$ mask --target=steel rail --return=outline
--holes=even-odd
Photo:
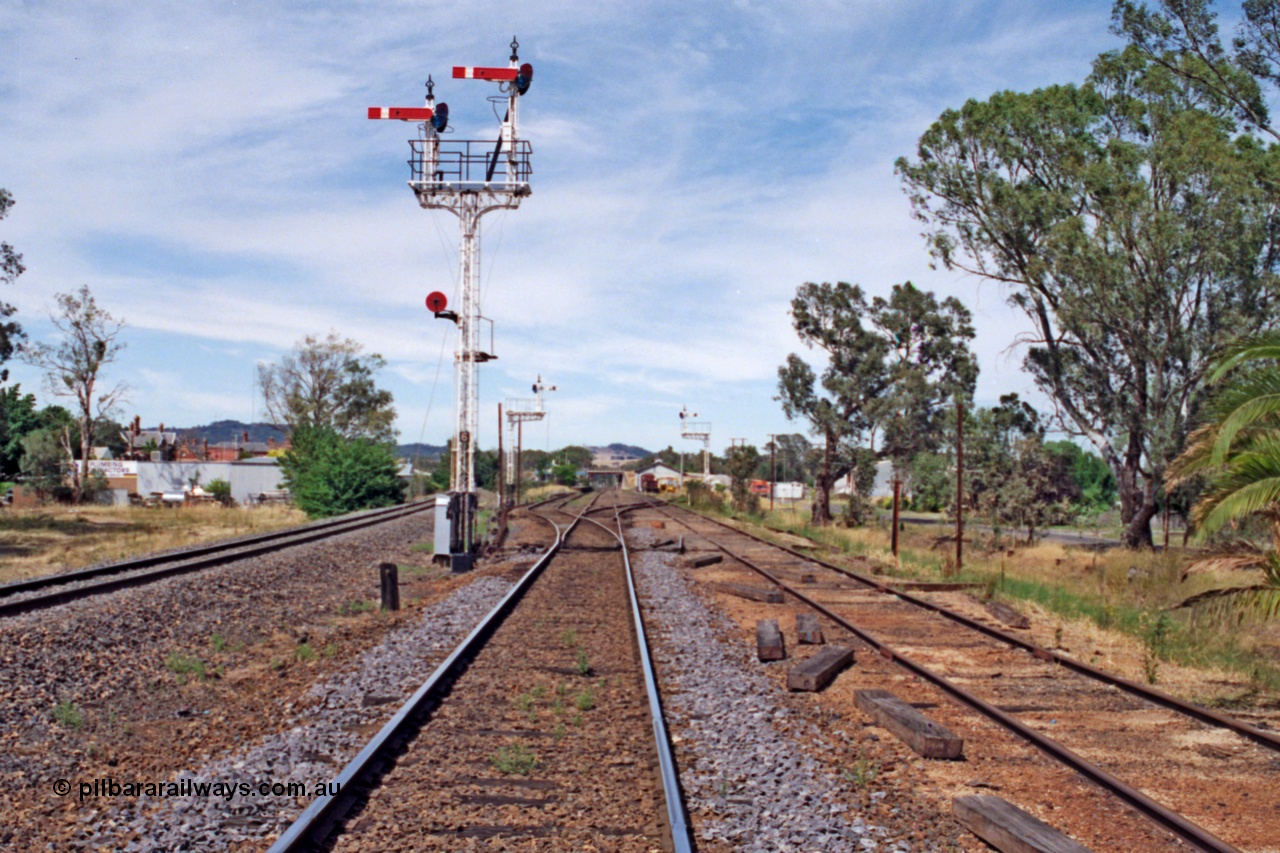
[[[867,586],[929,611],[1000,641],[1022,649],[1043,661],[1056,663],[1078,673],[1121,689],[1135,696],[1211,725],[1227,729],[1268,749],[1280,752],[1280,735],[1253,726],[1244,721],[1199,705],[1187,702],[1157,689],[1106,671],[1044,647],[940,605],[885,584],[849,569],[800,552],[684,507],[680,508],[705,520],[806,561],[831,569]]]
[[[615,492],[613,506],[615,523],[618,529],[616,533],[598,520],[584,516],[589,521],[612,535],[619,541],[625,568],[632,616],[641,662],[665,802],[668,828],[675,853],[691,853],[694,849],[691,825],[685,805],[673,750],[664,717],[661,697],[644,625],[644,620],[637,593],[624,535],[621,515]]]
[[[1163,827],[1206,853],[1241,853],[1237,848],[1179,814],[1171,810],[1050,738],[1027,726],[1001,710],[899,652],[843,617],[784,583],[774,575],[745,557],[708,538],[721,551],[777,585],[782,590],[848,630],[884,657],[915,675],[928,681],[969,707],[1018,735],[1038,749],[1114,794]],[[658,506],[659,511],[697,533],[691,525],[672,514],[666,507]],[[773,546],[780,547],[727,525],[721,526]],[[697,517],[716,522],[690,510]]]
[[[479,651],[523,597],[529,588],[560,549],[563,542],[580,520],[580,515],[564,527],[534,511],[534,515],[551,524],[555,532],[555,539],[549,548],[398,710],[395,714],[344,768],[333,781],[337,783],[339,792],[315,798],[302,813],[269,849],[267,853],[287,853],[319,849],[345,814],[383,774],[390,762],[383,757],[392,753],[421,728],[429,711],[446,696],[453,683],[465,670],[474,654]],[[564,497],[558,496],[540,503],[528,505],[529,510]]]
[[[147,556],[96,567],[20,581],[0,587],[0,597],[51,587],[63,586],[104,576],[125,575],[17,600],[0,602],[0,619],[126,588],[143,585],[166,578],[210,568],[234,560],[249,558],[361,529],[425,511],[433,506],[425,501],[329,520],[295,528],[198,547],[178,552]]]

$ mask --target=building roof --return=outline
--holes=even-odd
[[[158,446],[173,445],[177,443],[177,433],[172,431],[148,430],[142,430],[137,435],[132,437],[132,448],[143,448],[149,443],[154,441]]]
[[[664,463],[658,462],[654,462],[649,465],[636,470],[636,475],[651,474],[660,477],[679,477],[681,472],[668,466]]]

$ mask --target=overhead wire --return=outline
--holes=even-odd
[[[441,260],[454,282],[453,293],[453,301],[456,305],[458,297],[459,277],[459,262],[456,248],[451,248],[446,240],[438,217],[430,217],[442,249]],[[434,377],[420,433],[419,443],[423,443],[438,384],[446,348],[451,336],[448,329],[441,339],[441,346]],[[456,334],[456,324],[451,330]]]

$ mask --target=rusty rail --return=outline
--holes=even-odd
[[[848,630],[883,656],[917,676],[930,682],[962,703],[1016,734],[1046,754],[1108,790],[1157,823],[1200,850],[1215,853],[1239,853],[1237,848],[1142,793],[1048,737],[1025,725],[1004,712],[907,657],[843,617],[784,583],[773,574],[723,545],[708,539],[725,554],[774,583],[785,592]],[[941,613],[944,609],[859,577],[851,572],[794,551],[690,510],[680,508],[697,517],[798,557],[840,572],[912,603],[927,604],[929,609]],[[675,516],[665,505],[654,505],[659,511],[693,531],[693,526]],[[1018,643],[1025,648],[1034,644]],[[1167,696],[1175,704],[1180,701]]]

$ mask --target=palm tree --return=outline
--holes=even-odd
[[[1240,538],[1194,562],[1183,574],[1214,569],[1241,569],[1262,570],[1264,583],[1208,591],[1185,600],[1180,606],[1215,605],[1224,615],[1270,617],[1280,613],[1280,331],[1271,331],[1239,341],[1221,355],[1208,379],[1222,386],[1207,406],[1203,425],[1190,435],[1187,448],[1171,466],[1166,481],[1166,491],[1200,476],[1207,484],[1191,513],[1199,543],[1249,517],[1260,517],[1269,522],[1272,541],[1269,549]]]

